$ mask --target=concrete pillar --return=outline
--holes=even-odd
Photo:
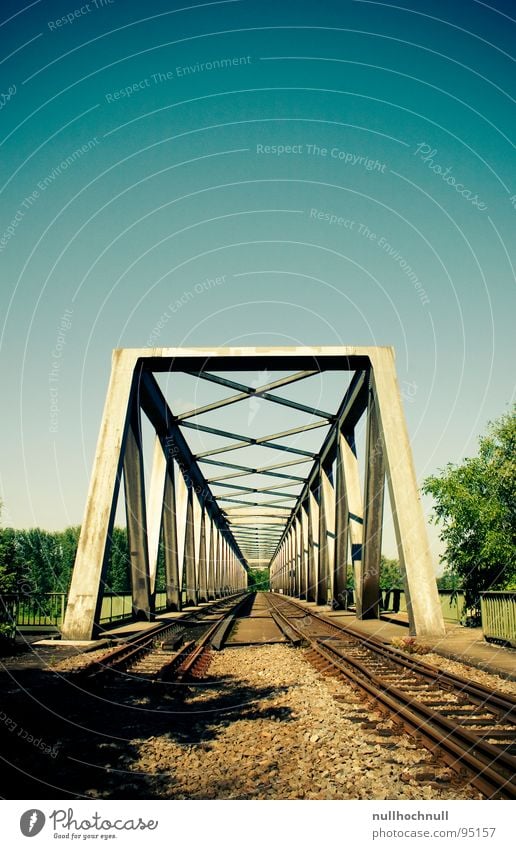
[[[230,546],[229,551],[229,579],[230,595],[234,592],[235,588],[234,571],[234,554]]]
[[[197,580],[195,556],[195,530],[194,507],[194,500],[195,496],[192,485],[188,485],[186,524],[185,557],[184,561],[186,597],[185,603],[196,606],[198,602]]]
[[[335,502],[335,550],[333,576],[333,587],[332,606],[336,609],[347,608],[347,576],[349,515],[343,452],[341,444],[342,436],[339,431],[337,438],[336,469]]]
[[[179,563],[178,538],[176,520],[175,477],[174,461],[170,458],[168,459],[163,502],[163,540],[165,564],[165,573],[168,610],[181,610],[182,604],[181,584],[179,570]]]
[[[300,563],[299,537],[297,517],[292,520],[292,536],[294,560],[293,566],[294,572],[294,597],[299,599]]]
[[[210,518],[208,522],[209,543],[208,548],[208,599],[212,600],[216,598],[215,589],[216,550],[216,529],[213,519]]]
[[[362,606],[362,554],[363,532],[363,507],[358,462],[355,447],[354,431],[345,435],[340,433],[339,442],[344,469],[348,507],[349,525],[349,531],[352,565],[354,577],[354,591],[357,617],[361,618]]]
[[[430,635],[445,635],[445,630],[433,566],[431,558],[412,456],[395,369],[393,349],[388,348],[372,349],[370,356],[374,371],[374,388],[378,402],[381,430],[386,457],[388,486],[400,561],[405,574],[408,603],[408,613],[411,633],[419,636]]]
[[[209,522],[209,517],[207,517],[205,509],[202,509],[200,524],[200,540],[198,565],[199,587],[199,602],[208,602],[208,589],[207,566],[207,548],[206,527]]]
[[[153,456],[147,514],[147,533],[150,588],[151,597],[155,595],[156,576],[159,553],[159,548],[161,533],[167,463],[161,439],[156,435],[154,442]]]
[[[307,600],[308,578],[308,524],[309,520],[308,513],[308,506],[306,501],[300,508],[301,534],[301,598]]]
[[[379,576],[380,572],[384,495],[385,467],[384,453],[376,400],[372,385],[369,391],[367,418],[366,462],[364,503],[364,526],[362,556],[362,602],[361,619],[379,618]]]
[[[292,525],[289,531],[289,595],[294,597],[295,593],[295,536],[294,531]]]
[[[319,506],[314,493],[311,489],[309,492],[309,511],[308,534],[308,577],[307,600],[313,602],[316,600],[316,589],[318,581],[319,555]]]
[[[222,536],[222,544],[221,575],[221,581],[222,593],[225,597],[228,593],[228,545],[225,536]]]
[[[215,598],[217,599],[221,597],[220,582],[220,574],[221,568],[220,564],[221,552],[221,542],[220,533],[218,528],[215,524],[214,528],[215,532],[215,541],[214,545],[215,559],[214,565],[215,585]]]
[[[324,479],[328,477],[326,472],[322,467],[319,469],[318,482],[319,522],[319,559],[318,578],[316,588],[316,603],[319,605],[326,605],[328,601],[329,555],[328,537],[327,515],[327,505],[328,501],[325,497]]]
[[[131,572],[133,617],[138,620],[150,620],[150,586],[146,510],[140,411],[135,393],[129,417],[129,424],[124,454],[123,467],[128,544]]]
[[[297,566],[297,574],[298,578],[297,583],[297,597],[302,598],[304,591],[305,581],[304,583],[303,568],[304,561],[303,548],[303,530],[301,513],[301,509],[295,519],[296,531]]]
[[[186,596],[184,592],[185,576],[185,561],[186,539],[188,496],[188,489],[182,473],[178,466],[176,477],[176,516],[177,538],[177,548],[179,571],[178,577],[181,602],[182,607]]]
[[[90,640],[94,635],[99,618],[102,598],[102,580],[105,575],[110,554],[111,537],[121,477],[122,458],[127,428],[127,414],[131,391],[135,358],[132,352],[118,350],[113,353],[112,368],[96,450],[72,578],[62,633],[64,639],[77,640]]]
[[[335,556],[335,493],[332,480],[332,468],[330,464],[326,468],[322,466],[321,473],[321,497],[324,503],[324,516],[326,528],[325,547],[325,553],[327,574],[326,587],[327,587],[325,604],[328,603],[328,593],[331,600],[333,597],[333,580]]]
[[[192,498],[193,504],[194,536],[194,555],[196,582],[197,599],[199,600],[200,576],[200,554],[201,534],[202,514],[203,510],[197,494],[193,488]]]

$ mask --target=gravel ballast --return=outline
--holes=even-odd
[[[131,739],[133,757],[117,764],[120,779],[130,783],[130,776],[146,776],[155,798],[214,799],[481,799],[479,792],[433,756],[419,742],[396,729],[393,722],[365,704],[361,696],[340,679],[322,676],[305,660],[305,652],[280,645],[254,647],[229,649],[213,656],[207,678],[186,688],[184,707],[191,732],[179,740],[171,711],[171,732],[152,737]]]

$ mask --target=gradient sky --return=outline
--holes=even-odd
[[[514,3],[454,2],[270,2],[239,0],[191,5],[159,1],[76,2],[2,2],[0,148],[0,333],[2,424],[0,482],[4,524],[58,528],[81,521],[113,349],[120,346],[301,345],[394,345],[419,480],[475,451],[478,435],[509,407],[514,390],[514,230],[516,202],[514,131]],[[186,406],[195,399],[179,386],[172,401]],[[386,534],[385,551],[393,556],[392,534]],[[431,531],[437,561],[436,529]]]

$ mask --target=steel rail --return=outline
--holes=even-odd
[[[397,717],[401,717],[408,730],[417,734],[431,750],[440,752],[448,764],[456,770],[463,765],[472,775],[472,783],[485,795],[516,799],[516,758],[483,739],[489,732],[482,735],[468,729],[401,689],[373,671],[368,664],[349,655],[343,648],[324,641],[324,634],[311,634],[293,623],[292,619],[312,619],[328,631],[353,639],[372,653],[421,677],[437,686],[451,687],[454,695],[470,698],[475,704],[498,715],[502,712],[504,721],[514,721],[516,700],[451,673],[437,669],[424,662],[412,658],[400,657],[401,653],[358,631],[329,621],[319,614],[305,609],[290,599],[282,599],[278,606],[268,595],[269,604],[308,644],[312,652],[321,657]],[[285,608],[295,609],[295,616],[288,616]],[[507,729],[507,736],[511,736],[513,730]],[[479,719],[477,724],[481,726],[484,719]],[[450,703],[451,710],[458,706]]]
[[[384,682],[359,665],[360,673],[356,674],[344,665],[351,661],[330,645],[317,645],[318,653],[343,672],[345,676],[383,705],[397,718],[401,716],[408,725],[407,731],[414,730],[431,751],[442,754],[447,764],[456,770],[459,764],[466,766],[471,773],[474,786],[487,796],[499,795],[510,800],[516,798],[516,783],[512,780],[516,761],[513,757],[509,765],[510,777],[505,773],[498,771],[491,766],[502,760],[504,753],[474,735],[426,706],[412,697],[408,698],[401,690]],[[337,656],[337,662],[332,654]]]
[[[166,636],[169,631],[184,624],[188,626],[192,623],[192,618],[210,614],[217,611],[217,608],[228,604],[231,600],[240,599],[242,592],[232,596],[228,596],[218,599],[206,606],[200,611],[188,613],[180,620],[163,624],[143,635],[139,635],[128,640],[121,645],[109,649],[100,657],[88,664],[71,671],[74,677],[96,677],[111,671],[122,671],[153,650],[157,639],[161,639]],[[177,655],[185,654],[185,649],[188,645],[187,653],[195,649],[196,641],[190,641],[179,649]],[[176,658],[172,657],[171,662]],[[221,620],[217,620],[216,624]]]
[[[464,693],[482,700],[482,706],[501,712],[512,721],[516,722],[516,698],[491,689],[453,673],[436,668],[422,660],[404,655],[400,650],[386,644],[373,636],[364,633],[350,626],[335,623],[315,611],[307,610],[289,598],[281,601],[295,607],[298,611],[315,619],[336,632],[350,635],[386,658],[406,667],[432,680],[441,683],[447,683],[456,688],[461,687]]]

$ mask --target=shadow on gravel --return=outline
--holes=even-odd
[[[238,720],[265,720],[283,722],[291,719],[289,708],[263,704],[263,700],[277,697],[288,688],[271,686],[251,687],[235,678],[205,679],[195,684],[153,683],[125,675],[102,685],[80,685],[69,677],[38,670],[0,671],[0,747],[2,762],[0,773],[0,794],[4,799],[145,798],[163,798],[165,785],[168,798],[173,798],[174,776],[138,773],[131,769],[145,751],[145,743],[164,736],[164,741],[185,746],[211,747],[223,728]]]

